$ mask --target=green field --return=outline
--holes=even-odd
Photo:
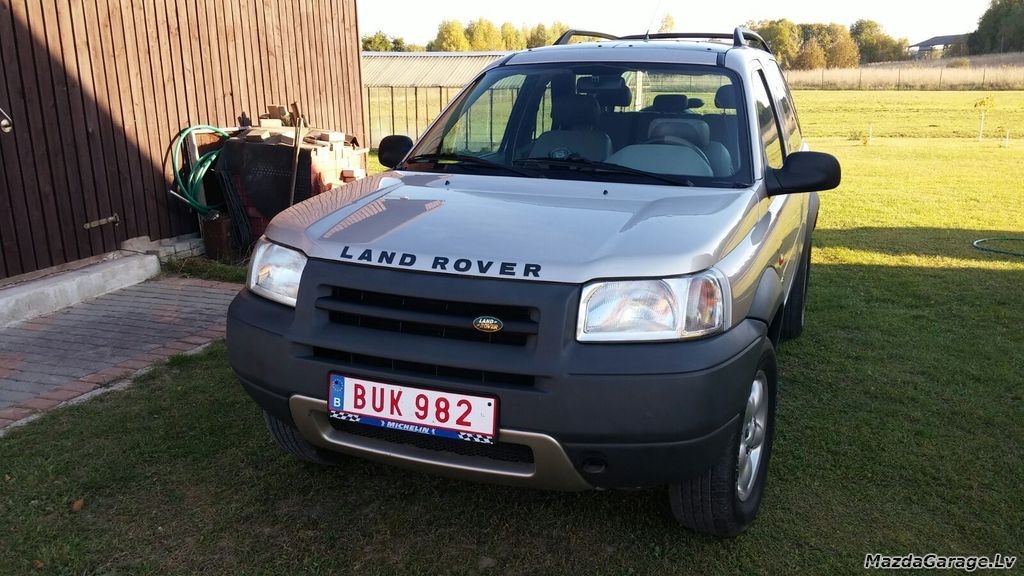
[[[937,138],[978,138],[981,110],[986,110],[983,138],[1004,140],[1008,130],[1011,140],[1021,140],[1020,145],[1024,145],[1024,92],[1018,91],[963,92],[885,91],[870,92],[852,91],[795,91],[794,96],[797,101],[801,123],[805,133],[813,137],[866,137],[871,129],[874,137]],[[989,98],[988,106],[974,107],[978,102]]]
[[[549,493],[447,480],[353,459],[332,470],[301,464],[278,452],[264,431],[260,414],[229,373],[222,344],[197,357],[180,358],[140,379],[132,389],[59,411],[0,438],[0,574],[570,574],[574,576],[642,574],[860,574],[865,553],[1024,555],[1024,258],[980,252],[970,245],[977,237],[1024,235],[1024,141],[978,140],[965,116],[982,93],[797,93],[802,122],[814,149],[836,153],[844,167],[843,187],[823,194],[813,260],[807,328],[801,339],[783,344],[779,356],[781,380],[777,440],[761,516],[747,534],[722,542],[685,532],[671,523],[663,490]],[[1024,93],[996,93],[996,113],[1021,126]],[[850,136],[866,118],[874,128],[872,142]],[[81,497],[86,505],[76,514],[70,504]]]

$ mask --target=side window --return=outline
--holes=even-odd
[[[773,168],[781,168],[784,157],[784,153],[773,106],[772,105],[764,75],[761,71],[757,71],[752,74],[751,82],[752,90],[762,145],[765,152],[768,165]]]
[[[776,62],[770,61],[765,65],[765,70],[777,108],[782,126],[785,133],[786,147],[787,153],[799,151],[802,145],[802,137],[792,95]]]

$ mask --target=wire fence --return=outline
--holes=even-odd
[[[416,140],[457,93],[460,87],[434,86],[436,87],[365,87],[364,92],[364,117],[370,148],[377,148],[381,139],[389,135],[405,135]]]
[[[1024,89],[1024,66],[1002,66],[997,68],[941,67],[874,68],[795,70],[786,72],[787,81],[793,89],[858,90],[1017,90]]]

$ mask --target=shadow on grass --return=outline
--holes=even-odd
[[[813,236],[815,248],[845,248],[872,252],[894,256],[915,256],[944,257],[1024,263],[1024,257],[1018,257],[979,250],[972,245],[974,241],[982,238],[1005,237],[1024,238],[1024,231],[968,230],[937,228],[893,228],[866,227],[843,229],[816,229]],[[1022,245],[992,243],[992,247],[1020,250]]]

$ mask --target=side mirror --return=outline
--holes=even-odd
[[[829,190],[838,187],[841,181],[841,168],[837,159],[829,154],[818,152],[794,152],[787,157],[781,169],[775,169],[769,168],[766,180],[769,196],[793,193],[809,192]]]
[[[407,136],[399,135],[391,135],[382,139],[379,145],[378,152],[378,159],[381,164],[389,168],[393,168],[401,162],[413,147],[413,140]]]

